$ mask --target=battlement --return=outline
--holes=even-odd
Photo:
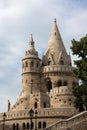
[[[44,73],[49,72],[72,72],[74,68],[75,67],[63,65],[52,65],[50,66],[44,66],[42,69],[43,74]]]
[[[37,113],[37,118],[42,117],[55,117],[53,116],[58,117],[62,116],[69,117],[70,117],[76,114],[78,112],[74,109],[72,108],[68,109],[70,108],[43,108],[41,109],[37,109],[38,115]],[[25,112],[25,110],[15,111],[8,111],[6,114],[6,120],[12,119],[13,120],[17,118],[30,118],[28,112],[29,114],[29,110],[27,108]],[[3,113],[0,113],[0,121],[4,120],[3,119]],[[35,118],[35,115],[32,117]]]

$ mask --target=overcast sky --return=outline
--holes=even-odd
[[[21,59],[23,58],[28,47],[29,37],[30,39],[30,34],[32,33],[34,38],[36,50],[39,51],[39,55],[41,56],[46,48],[49,37],[53,22],[54,18],[56,18],[61,35],[68,53],[70,52],[71,40],[74,38],[78,40],[87,34],[87,0],[0,0],[0,112],[7,111],[7,103],[8,99],[10,100],[13,105],[16,100],[16,99],[20,92],[21,88]],[[72,58],[74,59],[73,55]]]

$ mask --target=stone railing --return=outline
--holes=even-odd
[[[85,111],[83,112],[78,114],[68,119],[60,121],[57,122],[44,129],[45,130],[87,130],[87,111]]]
[[[75,68],[71,66],[61,65],[54,65],[52,66],[44,66],[42,70],[43,73],[48,72],[73,72],[71,71]]]
[[[75,108],[44,108],[46,109],[43,108],[41,109],[37,109],[38,115],[37,114],[38,119],[40,117],[53,117],[51,116],[55,117],[53,116],[57,117],[61,116],[70,117],[76,114],[78,112],[73,109]],[[25,110],[17,111],[13,110],[15,111],[8,111],[6,114],[6,119],[13,119],[13,120],[17,118],[29,118],[29,113],[28,115],[29,110],[27,108],[25,112]],[[1,113],[0,116],[0,121],[4,120],[3,119],[3,113]]]

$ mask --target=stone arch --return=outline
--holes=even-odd
[[[48,65],[52,65],[51,59],[49,57],[48,61]]]
[[[43,128],[46,128],[46,122],[43,122]]]
[[[38,122],[38,129],[41,129],[41,122]]]
[[[29,129],[29,122],[27,122],[27,129]]]
[[[34,61],[31,61],[30,63],[30,67],[34,67]]]
[[[28,61],[25,62],[25,67],[28,67]]]
[[[17,129],[16,128],[15,124],[13,124],[13,130]]]
[[[19,130],[19,123],[17,123],[16,126],[16,130]]]
[[[23,130],[27,127],[26,126],[24,122],[23,125]]]
[[[36,67],[38,68],[39,67],[39,63],[37,61],[36,63]]]
[[[37,108],[38,106],[37,102],[34,103],[34,108]]]
[[[46,84],[47,90],[49,93],[52,89],[52,83],[50,78],[46,78]]]
[[[61,58],[60,63],[60,65],[64,65],[64,62]]]
[[[57,85],[58,83],[58,87],[62,86],[62,80],[58,80]]]
[[[43,102],[43,107],[46,108],[46,102]]]

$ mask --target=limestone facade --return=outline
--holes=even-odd
[[[69,118],[78,113],[78,112],[74,107],[74,97],[72,93],[72,86],[78,83],[77,79],[73,74],[72,70],[73,72],[74,67],[72,67],[71,61],[71,57],[67,53],[61,37],[60,33],[58,29],[56,20],[54,20],[54,21],[48,44],[45,52],[41,60],[38,56],[38,53],[35,48],[33,37],[32,34],[29,43],[29,47],[25,54],[24,58],[22,60],[22,89],[18,98],[16,102],[11,108],[10,107],[6,113],[5,124],[6,129],[13,130],[20,130],[29,129],[31,124],[30,120],[29,111],[31,108],[35,111],[37,110],[37,117],[35,116],[35,112],[34,114],[32,118],[32,129],[42,129],[49,126],[50,125],[55,122],[65,119]],[[0,116],[0,125],[1,125],[0,129],[2,129],[4,120],[3,119],[3,113],[1,113]]]

